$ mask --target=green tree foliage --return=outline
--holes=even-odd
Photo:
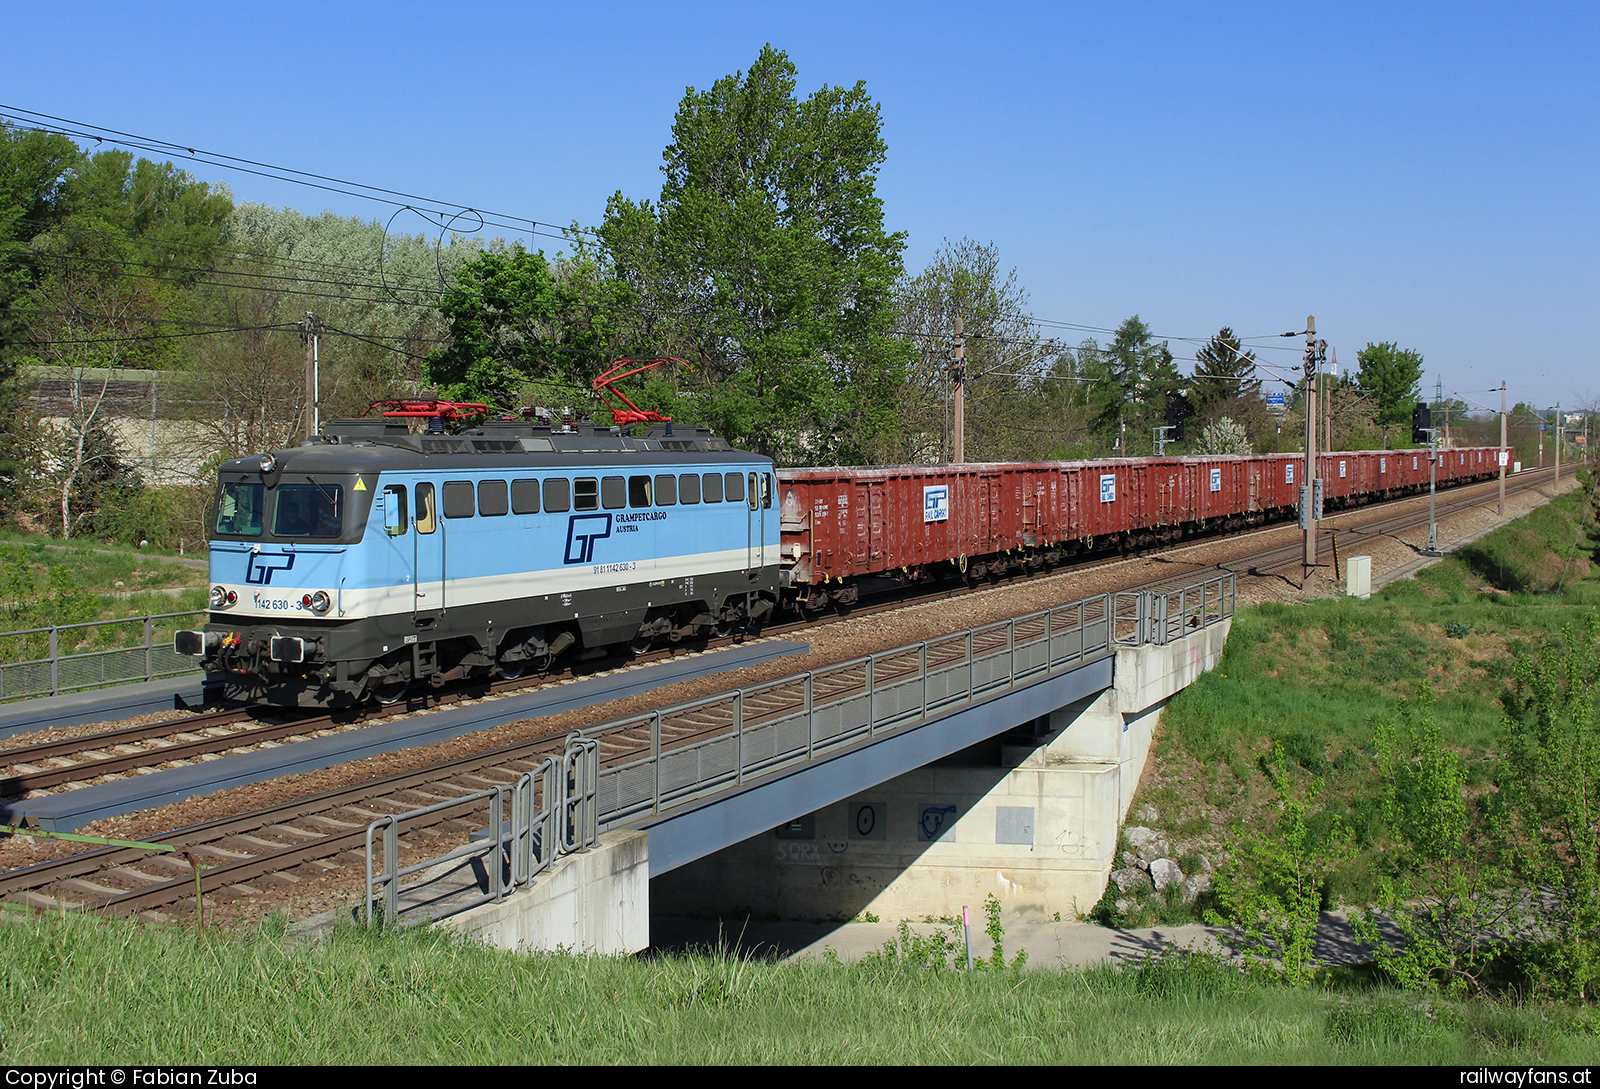
[[[1420,399],[1419,386],[1423,370],[1423,356],[1418,352],[1399,348],[1394,342],[1370,343],[1358,353],[1359,372],[1357,380],[1362,391],[1376,403],[1374,422],[1378,427],[1409,425],[1414,404]]]
[[[1518,872],[1548,899],[1538,914],[1548,940],[1529,961],[1530,975],[1542,990],[1591,1001],[1600,996],[1600,706],[1600,615],[1590,610],[1581,622],[1565,627],[1559,639],[1549,639],[1514,660],[1514,689],[1507,700],[1508,755],[1498,785],[1509,834],[1509,844]]]
[[[1177,398],[1186,417],[1191,411],[1185,396],[1186,380],[1181,376],[1166,342],[1156,343],[1148,325],[1135,314],[1121,323],[1110,345],[1102,349],[1092,340],[1085,341],[1077,351],[1078,370],[1091,380],[1089,401],[1103,445],[1115,449],[1119,456],[1145,456],[1150,453],[1151,427],[1167,424],[1168,398]]]
[[[963,320],[965,344],[966,457],[970,461],[1035,460],[1066,455],[1087,438],[1077,385],[1047,380],[1059,361],[1062,349],[1053,341],[1039,338],[1028,312],[1028,292],[1019,284],[1016,270],[1003,271],[997,247],[966,239],[945,241],[919,275],[905,277],[896,288],[897,329],[910,340],[913,356],[904,396],[903,447],[889,455],[899,462],[939,462],[948,460],[951,451],[952,339],[955,318]]]
[[[37,451],[30,439],[32,431],[23,415],[25,392],[15,380],[18,366],[29,352],[31,318],[25,301],[40,279],[40,264],[32,250],[32,239],[53,227],[63,215],[62,182],[69,169],[82,157],[79,148],[64,136],[0,124],[0,517],[6,513],[18,497]]]
[[[1247,455],[1252,453],[1252,445],[1245,428],[1228,417],[1223,416],[1213,423],[1207,425],[1203,430],[1196,449],[1197,453],[1209,455]]]
[[[907,351],[890,333],[905,236],[885,233],[875,178],[885,156],[878,109],[859,82],[852,88],[824,86],[802,100],[795,93],[797,71],[785,54],[766,46],[748,72],[725,77],[705,91],[689,90],[679,108],[663,168],[665,179],[657,204],[612,196],[601,231],[614,271],[635,294],[649,342],[697,364],[692,403],[730,440],[787,461],[866,461],[893,444]]]
[[[442,298],[440,308],[448,321],[449,346],[428,356],[428,380],[439,384],[448,397],[514,408],[527,382],[559,393],[568,402],[617,355],[626,354],[627,328],[620,317],[627,309],[628,286],[605,273],[593,252],[581,247],[576,258],[550,262],[542,252],[529,252],[516,243],[508,249],[493,249],[467,262],[455,273],[455,287]]]
[[[1278,817],[1271,833],[1240,840],[1229,863],[1217,873],[1215,887],[1218,909],[1205,912],[1208,923],[1236,927],[1242,950],[1255,970],[1295,986],[1309,985],[1320,965],[1314,954],[1316,930],[1329,874],[1350,855],[1350,839],[1337,817],[1325,835],[1313,831],[1321,812],[1312,808],[1323,787],[1319,778],[1297,783],[1286,772],[1283,749],[1276,743],[1264,766],[1278,796]]]
[[[1389,836],[1381,854],[1386,870],[1380,884],[1376,910],[1360,914],[1352,921],[1358,938],[1373,945],[1375,962],[1404,987],[1462,993],[1482,993],[1487,969],[1508,947],[1508,935],[1525,927],[1521,899],[1505,890],[1508,876],[1498,864],[1491,831],[1467,800],[1465,775],[1460,758],[1448,746],[1434,714],[1432,690],[1424,684],[1418,704],[1401,706],[1398,723],[1382,723],[1375,732],[1382,812]]]
[[[1259,398],[1261,394],[1261,381],[1255,377],[1257,360],[1253,351],[1244,349],[1238,336],[1228,327],[1224,327],[1196,352],[1197,366],[1192,380],[1189,398],[1197,413],[1202,413],[1214,402],[1233,401]]]
[[[29,315],[11,310],[37,283],[41,269],[30,248],[33,238],[57,225],[64,213],[63,182],[69,170],[81,159],[81,150],[66,137],[28,129],[16,129],[0,123],[0,382],[12,378],[28,332]]]

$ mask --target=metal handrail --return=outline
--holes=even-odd
[[[1105,594],[802,673],[621,718],[569,736],[562,758],[549,757],[542,770],[544,807],[534,816],[532,772],[517,783],[509,826],[501,826],[497,802],[491,828],[502,828],[493,845],[509,852],[510,888],[530,882],[557,854],[588,848],[603,830],[667,812],[728,788],[941,717],[956,707],[980,705],[1002,692],[1019,690],[1126,646],[1161,645],[1232,616],[1236,603],[1236,577],[1229,573],[1171,591]],[[427,862],[398,867],[398,827],[404,821],[507,790],[501,787],[373,822],[367,834],[368,882],[367,919],[371,920],[375,892],[382,892],[388,918],[398,918],[401,878],[489,847],[476,843]],[[649,727],[646,754],[608,768],[600,767],[598,740],[584,734]],[[452,897],[451,912],[504,895],[507,885],[491,886],[466,903]],[[384,832],[384,872],[373,874],[373,836]],[[669,730],[689,729],[690,738],[674,745]]]
[[[45,657],[0,663],[0,701],[58,695],[105,685],[163,678],[200,671],[197,662],[187,655],[179,656],[166,644],[156,645],[153,638],[156,621],[207,614],[206,608],[0,632],[0,639],[44,635],[49,636],[49,654]],[[142,642],[137,645],[61,654],[61,634],[83,629],[142,623]],[[75,671],[81,676],[91,672],[98,675],[63,684],[64,671],[70,677],[74,665],[86,665],[94,662],[99,669]],[[108,665],[119,660],[126,660],[131,667],[108,676]],[[158,668],[157,655],[167,655],[172,664]],[[19,673],[24,680],[17,690],[8,680]]]

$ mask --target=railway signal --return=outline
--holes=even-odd
[[[1431,428],[1431,410],[1425,402],[1418,402],[1414,404],[1412,419],[1412,443],[1419,444],[1428,442]]]

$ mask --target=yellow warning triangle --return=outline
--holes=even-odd
[[[362,477],[358,476],[354,489],[356,491],[365,491],[369,489],[366,486]]]

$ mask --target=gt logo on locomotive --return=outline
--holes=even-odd
[[[611,536],[612,514],[585,514],[569,516],[564,563],[568,565],[590,563],[593,558],[595,541]]]

